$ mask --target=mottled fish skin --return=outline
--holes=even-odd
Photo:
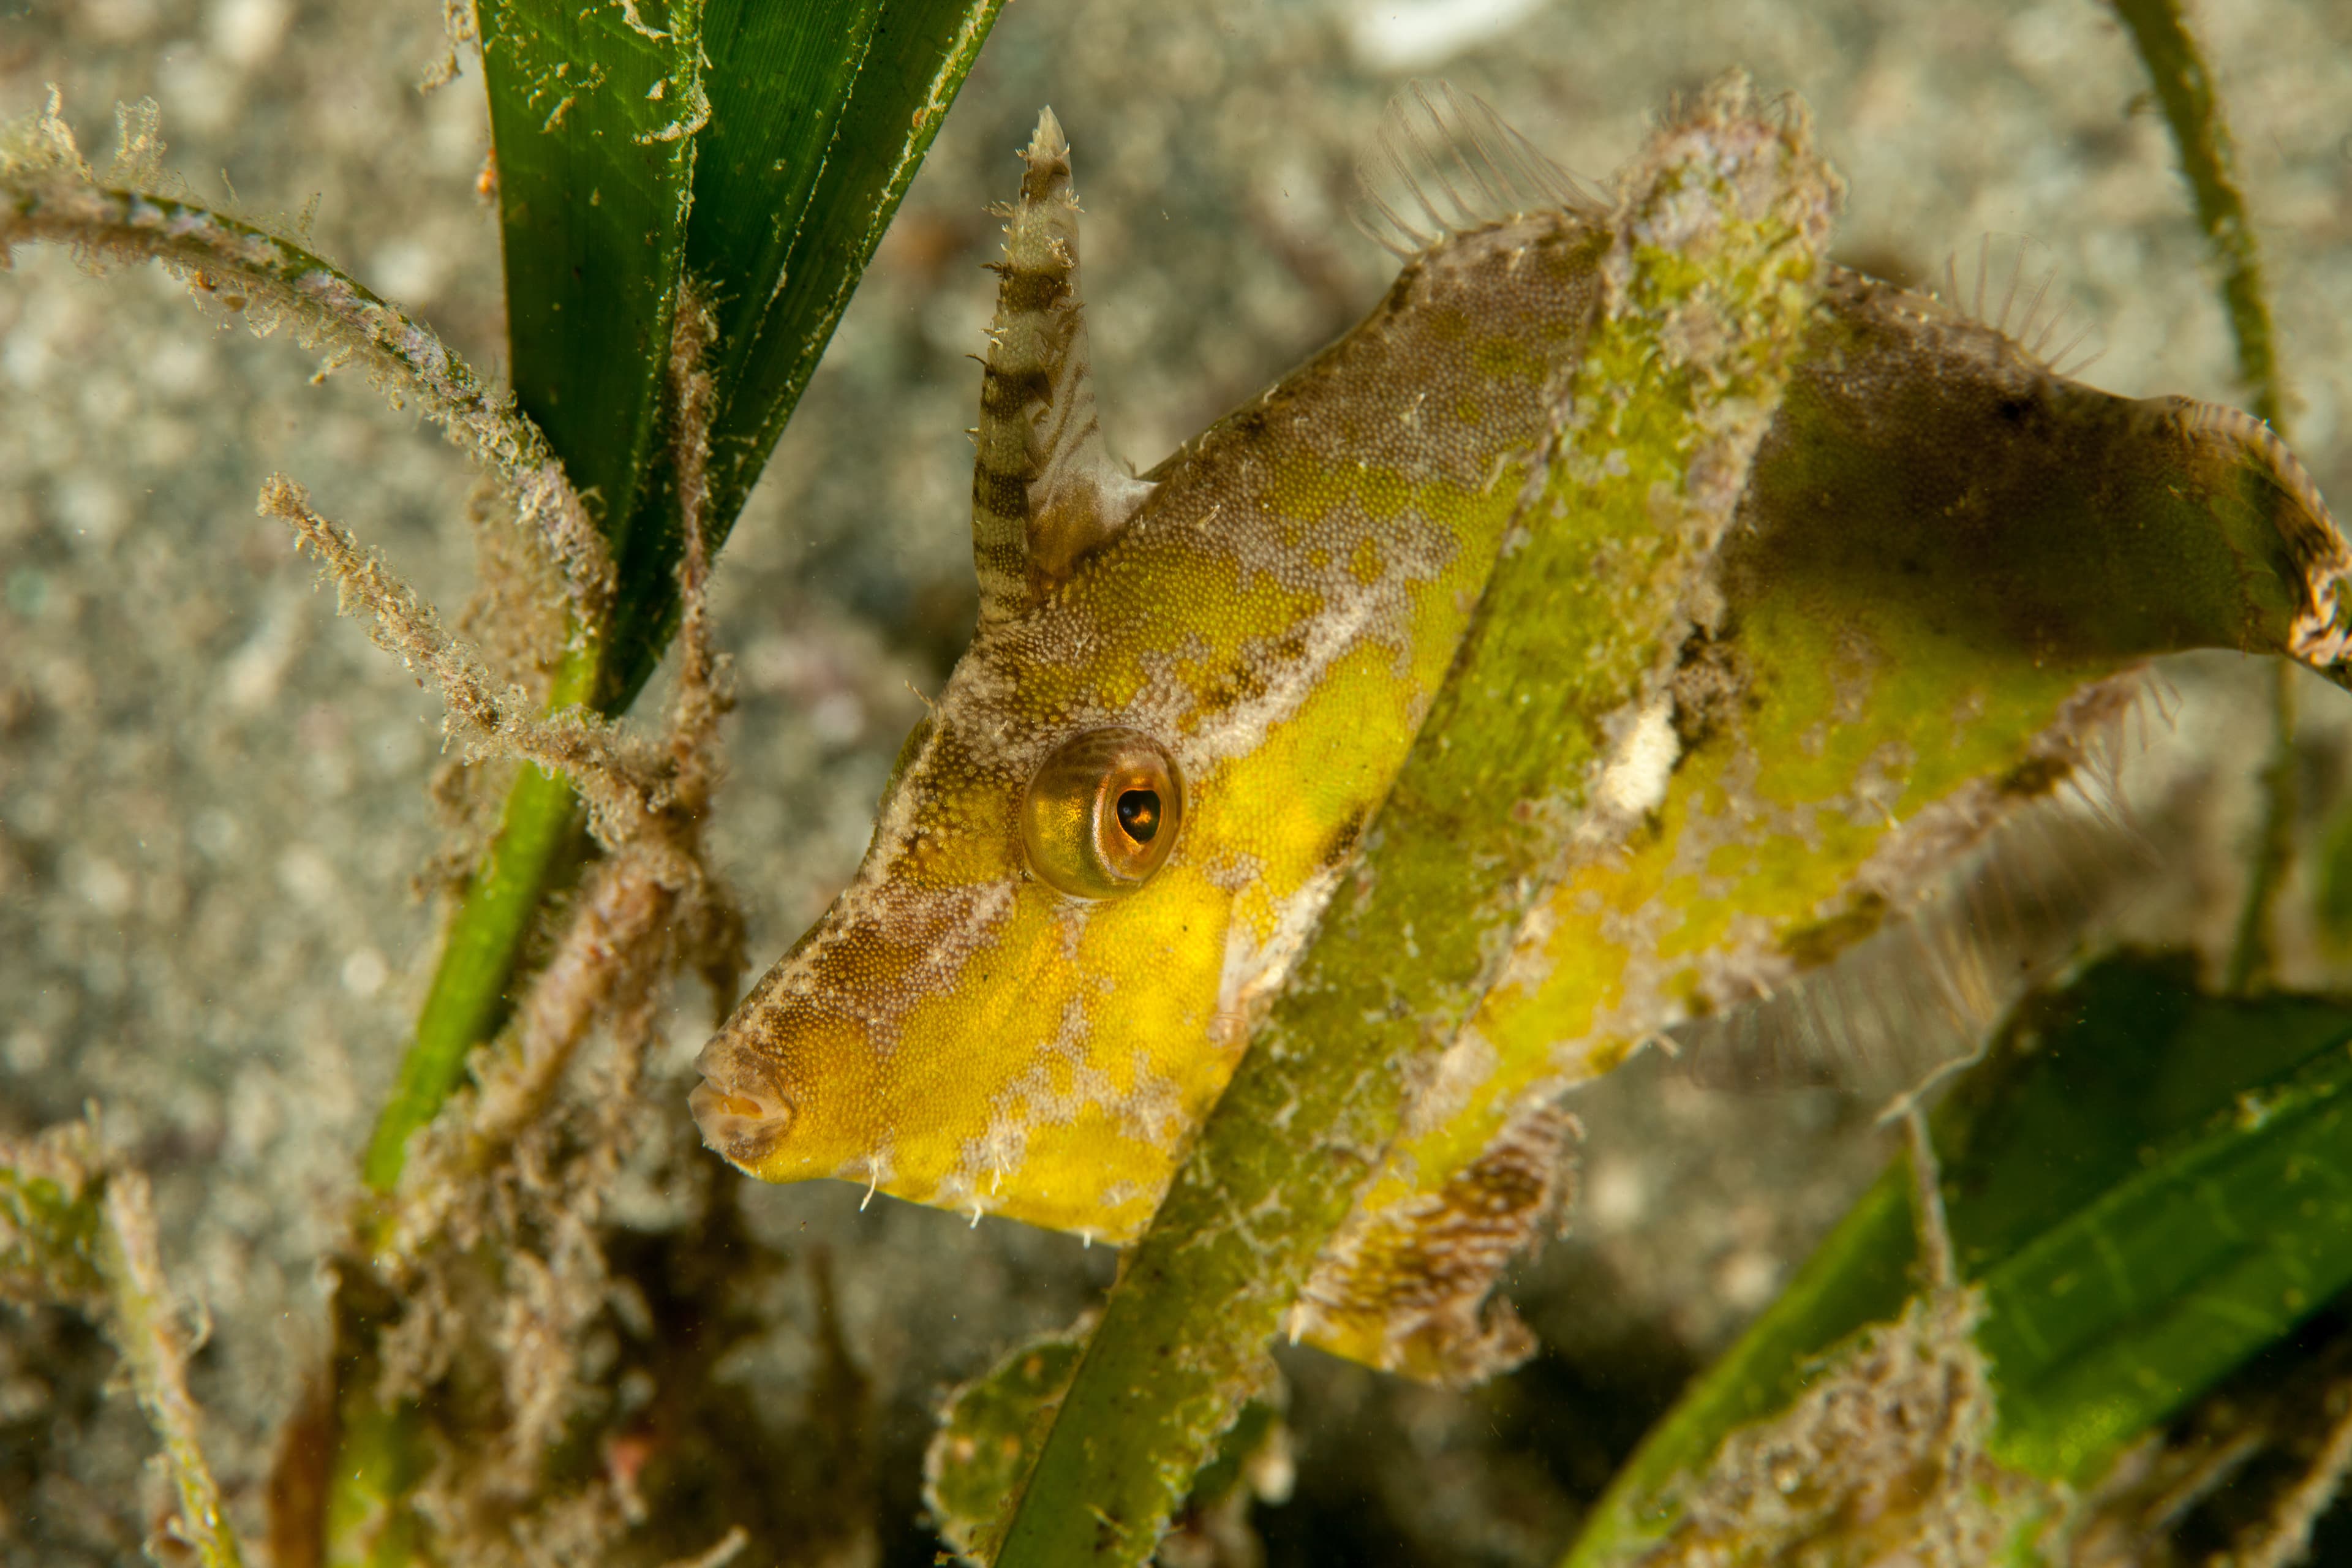
[[[1255,1011],[1282,980],[1418,729],[1528,483],[1599,293],[1597,233],[1580,213],[1538,212],[1450,237],[1409,264],[1381,305],[1346,338],[1161,464],[1131,516],[1076,509],[1104,537],[1076,545],[1051,508],[1076,490],[1055,455],[1087,445],[1036,438],[1026,487],[1014,487],[1016,394],[1050,425],[1053,344],[1082,340],[1070,322],[1024,318],[1076,307],[1068,288],[1037,285],[1039,256],[1075,269],[1075,234],[1058,228],[1067,198],[1066,149],[1043,124],[1012,228],[989,384],[975,537],[986,596],[976,640],[902,752],[863,866],[835,906],[762,980],[702,1054],[695,1110],[708,1142],[745,1171],[771,1181],[835,1175],[912,1200],[1124,1240],[1139,1233],[1165,1188],[1176,1152],[1230,1076]],[[1071,736],[1109,725],[1139,731],[1164,748],[1185,784],[1170,857],[1144,886],[1117,900],[1076,900],[1029,873],[1017,821],[1023,790],[1043,759]],[[1008,513],[1026,506],[1029,526],[1017,574]]]

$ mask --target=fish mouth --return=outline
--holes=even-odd
[[[689,1095],[689,1106],[706,1146],[751,1174],[778,1150],[794,1118],[794,1106],[777,1086],[772,1069],[751,1056],[723,1034],[706,1044],[696,1063],[702,1079]]]

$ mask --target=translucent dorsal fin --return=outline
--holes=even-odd
[[[2143,888],[2162,859],[2133,821],[2113,781],[2111,761],[2071,775],[2058,795],[2024,806],[1994,831],[1930,898],[1824,968],[1813,970],[1748,1005],[1669,1029],[1696,1082],[1707,1087],[1752,1090],[1830,1084],[1887,1104],[1887,1115],[1902,1110],[1981,1052],[1994,1026],[2026,993],[2049,980],[2082,950],[2085,935]],[[2121,720],[2103,745],[2120,746]]]
[[[2055,375],[2075,379],[2103,354],[2094,323],[2074,320],[2074,306],[2062,286],[2053,300],[2052,291],[2060,279],[2061,265],[2048,257],[2048,247],[2031,236],[2000,237],[1988,230],[1979,237],[1971,279],[1958,251],[1948,253],[1943,269],[1942,302],[1963,316],[2008,337]],[[1995,253],[1996,237],[2014,246],[2005,269],[2000,266]]]
[[[1526,212],[1560,210],[1598,217],[1606,210],[1598,198],[1511,126],[1485,100],[1459,95],[1450,84],[1414,82],[1390,101],[1375,141],[1357,163],[1358,195],[1350,216],[1361,232],[1402,258],[1449,237]]]
[[[1009,212],[998,301],[984,369],[973,496],[973,531],[982,621],[1021,613],[1066,579],[1079,562],[1116,534],[1155,487],[1132,477],[1111,458],[1100,431],[1091,383],[1088,343],[1077,279],[1077,208],[1071,190],[1068,146],[1055,116],[1047,108],[1024,156],[1025,169],[1019,200]]]

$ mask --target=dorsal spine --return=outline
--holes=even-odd
[[[1021,198],[1009,211],[998,300],[984,370],[973,489],[973,535],[982,622],[1017,614],[1039,602],[1086,555],[1115,533],[1153,487],[1128,476],[1110,458],[1100,432],[1092,387],[1087,333],[1077,282],[1077,207],[1072,192],[1068,145],[1055,114],[1046,109],[1025,152]]]

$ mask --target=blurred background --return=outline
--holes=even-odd
[[[1347,221],[1353,167],[1390,96],[1417,75],[1473,90],[1578,174],[1603,181],[1668,100],[1735,64],[1803,99],[1852,189],[1839,258],[1898,282],[1972,281],[1989,233],[1997,295],[2019,250],[2101,351],[2082,378],[2118,392],[2236,400],[2228,334],[2142,67],[2101,5],[1945,0],[1296,0],[1141,7],[1122,0],[1015,0],[1006,8],[719,567],[718,634],[740,668],[716,856],[749,909],[755,973],[823,909],[855,864],[898,743],[968,636],[973,610],[966,499],[996,221],[1038,107],[1052,104],[1073,141],[1098,387],[1113,447],[1140,469],[1342,330],[1376,299],[1395,264]],[[443,833],[426,787],[442,753],[438,705],[334,608],[253,496],[280,468],[453,613],[472,583],[467,467],[430,431],[285,338],[258,342],[152,269],[94,278],[68,253],[25,251],[0,282],[0,1130],[22,1133],[100,1105],[107,1137],[156,1177],[169,1267],[211,1325],[194,1379],[232,1510],[257,1521],[273,1438],[325,1343],[320,1268],[434,958],[434,910],[418,889]],[[1889,1153],[1869,1108],[1826,1090],[1742,1097],[1705,1093],[1647,1059],[1581,1096],[1583,1192],[1568,1237],[1518,1270],[1513,1291],[1546,1347],[1521,1373],[1468,1395],[1424,1390],[1290,1353],[1296,1491],[1256,1521],[1276,1563],[1545,1563],[1647,1423],[1769,1297]],[[487,143],[478,72],[418,91],[446,43],[430,0],[0,0],[0,118],[33,113],[52,84],[87,153],[103,160],[118,100],[157,99],[172,168],[206,202],[314,217],[316,248],[496,368],[502,331],[496,215],[477,191]],[[1109,1253],[993,1219],[982,1226],[817,1184],[742,1193],[745,1223],[796,1263],[743,1286],[755,1331],[728,1358],[760,1415],[759,1447],[828,1441],[814,1251],[830,1258],[844,1350],[871,1385],[856,1442],[869,1479],[831,1505],[870,1510],[884,1562],[929,1563],[915,1489],[932,1402],[1014,1336],[1069,1321],[1109,1279]],[[2309,0],[2210,0],[2198,7],[2263,248],[2293,399],[2288,435],[2327,494],[2352,498],[2352,9]],[[78,1318],[43,1310],[0,1314],[0,1563],[56,1567],[130,1560],[167,1498],[136,1410],[105,1392],[112,1354]],[[2234,915],[2249,772],[2268,749],[2268,669],[2210,657],[2173,668],[2147,786],[2195,803],[2155,929],[2208,937]],[[658,1236],[679,1173],[702,1162],[682,1100],[709,1000],[686,994],[668,1025],[676,1135],[635,1173],[620,1217]],[[2306,831],[2321,835],[2346,777],[2339,694],[2306,693]],[[2326,979],[2325,955],[2291,932],[2289,976]]]

